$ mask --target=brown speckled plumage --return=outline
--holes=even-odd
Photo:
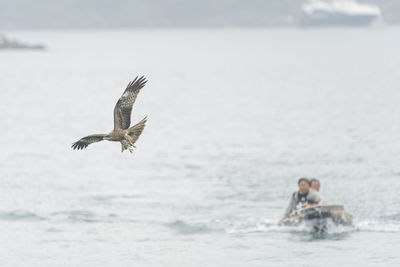
[[[143,76],[139,78],[137,77],[131,82],[130,82],[122,95],[119,99],[114,109],[114,129],[108,134],[95,134],[84,137],[72,144],[72,148],[79,150],[85,148],[90,144],[104,140],[113,141],[120,141],[122,148],[122,152],[127,149],[132,153],[132,149],[144,129],[147,118],[147,116],[134,126],[130,127],[132,107],[140,91],[145,85],[147,81],[145,77]]]

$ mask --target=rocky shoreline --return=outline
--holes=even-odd
[[[17,41],[18,40],[12,40],[8,39],[3,35],[0,34],[0,49],[30,49],[41,50],[45,49],[45,46],[42,44],[29,44]]]

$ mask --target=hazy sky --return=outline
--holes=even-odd
[[[34,29],[91,28],[124,28],[147,27],[209,27],[242,26],[246,27],[259,26],[276,26],[297,25],[302,15],[302,5],[309,0],[221,0],[217,1],[213,0],[82,0],[59,0],[55,1],[49,0],[0,0],[0,29]],[[400,0],[359,0],[360,3],[372,3],[378,5],[381,9],[384,20],[388,23],[400,23]]]

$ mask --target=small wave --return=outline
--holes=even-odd
[[[129,195],[125,194],[127,195],[100,195],[91,197],[92,200],[103,203],[116,200],[127,199],[135,199],[140,198],[143,196],[141,195]]]
[[[181,220],[176,220],[176,221],[166,224],[167,227],[172,229],[176,231],[178,234],[187,235],[196,234],[200,234],[212,232],[221,231],[221,229],[215,229],[210,227],[205,224],[201,223],[191,224],[185,222]]]
[[[41,221],[47,219],[32,212],[26,211],[21,211],[17,210],[19,211],[0,212],[0,220],[11,221]]]
[[[105,216],[98,215],[92,212],[85,210],[73,210],[69,211],[65,211],[55,212],[51,213],[51,217],[54,219],[64,221],[75,223],[75,222],[79,223],[80,222],[88,223],[105,222],[113,222],[117,217],[118,219],[118,215],[112,213]]]
[[[279,226],[274,222],[267,219],[263,219],[257,220],[253,218],[246,219],[248,220],[225,222],[224,230],[229,234],[240,234],[263,233],[279,232],[284,233],[292,233],[298,235],[315,233],[314,229],[305,223],[302,223],[296,226]],[[385,219],[374,220],[355,222],[351,226],[337,225],[330,220],[328,220],[328,226],[326,232],[322,237],[332,239],[336,238],[340,239],[350,233],[358,231],[377,232],[400,232],[400,223],[398,220],[398,214],[393,214],[395,215],[386,216]]]
[[[328,238],[334,238],[335,236],[340,237],[348,233],[355,231],[355,228],[352,226],[342,226],[334,224],[332,221],[328,221],[328,226],[326,231],[321,235],[313,236],[316,232],[311,226],[306,224],[307,223],[302,223],[296,226],[278,226],[277,223],[266,219],[257,221],[258,220],[250,219],[243,222],[236,222],[225,231],[229,234],[237,234],[260,233],[272,233],[270,232],[282,233],[305,234],[308,238],[312,233],[312,239],[317,238]]]
[[[400,213],[395,213],[393,214],[380,216],[380,220],[381,219],[385,221],[390,221],[399,222],[400,224]]]
[[[45,229],[45,232],[52,233],[57,233],[62,232],[62,230],[58,228],[52,227],[48,227],[50,228]]]
[[[245,221],[232,223],[231,226],[230,226],[225,229],[228,234],[242,234],[251,233],[270,232],[277,232],[283,229],[277,225],[277,224],[267,220],[255,221],[254,219],[250,219]]]
[[[400,223],[395,221],[386,221],[376,220],[372,220],[370,221],[362,221],[357,223],[356,226],[357,230],[361,231],[372,232],[384,232],[388,233],[393,232],[400,232]]]
[[[50,215],[54,218],[58,218],[64,220],[66,220],[72,222],[96,222],[98,221],[96,217],[97,217],[94,213],[84,210],[74,210],[72,211],[67,211],[55,212]]]

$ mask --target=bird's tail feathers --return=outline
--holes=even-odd
[[[135,142],[139,137],[143,131],[144,128],[147,121],[147,116],[146,116],[139,122],[133,126],[129,128],[129,132],[128,133],[130,137],[134,139]]]
[[[134,147],[134,143],[136,142],[143,131],[145,124],[147,120],[147,115],[146,117],[136,124],[128,129],[128,134],[130,138],[129,138],[125,140],[121,141],[122,148],[122,152],[127,149],[129,148],[130,152],[132,153],[131,147]]]

